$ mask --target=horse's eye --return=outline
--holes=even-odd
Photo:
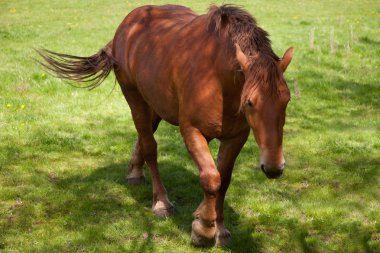
[[[248,107],[253,107],[253,105],[251,101],[249,99],[246,104]]]

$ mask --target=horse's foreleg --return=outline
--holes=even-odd
[[[198,167],[200,175],[200,182],[204,192],[204,200],[195,212],[195,219],[192,224],[192,242],[197,245],[202,246],[207,246],[215,244],[216,224],[215,222],[217,217],[216,208],[216,198],[221,184],[220,175],[216,167],[208,147],[208,142],[198,129],[191,127],[181,127],[181,132],[184,138],[185,143],[190,154]]]
[[[141,147],[139,143],[139,138],[138,138],[135,144],[133,152],[130,160],[128,166],[127,182],[131,185],[135,185],[143,183],[145,181],[145,177],[143,171],[143,166],[145,162],[143,156]],[[161,119],[159,116],[154,113],[153,112],[152,119],[153,117],[152,123],[152,127],[153,133],[155,132]]]
[[[249,131],[246,132],[232,139],[222,140],[221,143],[218,154],[218,162],[217,166],[221,176],[221,186],[218,192],[216,203],[216,210],[217,214],[216,225],[216,245],[222,246],[227,245],[230,240],[230,232],[225,228],[224,223],[224,201],[226,193],[230,183],[232,171],[234,166],[235,161],[243,146],[246,141],[249,134]]]
[[[155,214],[159,217],[167,217],[171,215],[174,209],[172,204],[168,199],[166,190],[161,181],[157,164],[157,144],[153,135],[153,128],[152,124],[153,120],[153,116],[152,111],[143,99],[138,91],[128,91],[126,97],[131,109],[132,115],[136,129],[139,135],[138,144],[141,150],[142,156],[149,168],[152,180],[153,192],[153,204],[152,208]]]

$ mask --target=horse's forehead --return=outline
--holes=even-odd
[[[286,80],[279,80],[274,87],[267,87],[263,86],[256,90],[259,91],[253,95],[256,95],[256,99],[263,100],[261,101],[266,101],[269,97],[271,101],[275,103],[279,102],[281,104],[285,104],[289,101],[291,96],[290,91],[285,81]]]

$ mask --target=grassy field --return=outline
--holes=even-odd
[[[233,1],[248,10],[271,35],[274,50],[280,55],[290,46],[294,47],[295,55],[286,75],[293,98],[288,107],[284,138],[285,154],[288,166],[281,180],[268,180],[258,168],[258,149],[251,136],[238,159],[226,201],[226,225],[234,236],[228,248],[199,249],[190,244],[192,213],[203,198],[197,170],[187,153],[177,128],[162,122],[156,135],[159,147],[159,163],[163,180],[176,209],[175,217],[159,221],[151,212],[151,183],[149,176],[146,185],[131,187],[126,184],[126,168],[136,135],[128,107],[112,75],[98,88],[90,92],[82,89],[76,89],[59,80],[45,74],[32,58],[36,56],[32,48],[45,47],[55,51],[78,55],[91,55],[108,42],[124,16],[134,8],[144,4],[163,4],[167,1],[64,1],[52,0],[12,1],[0,0],[0,252],[380,252],[380,63],[380,2],[367,0],[305,1]],[[208,6],[207,1],[179,1],[200,13],[205,13]],[[213,154],[217,152],[218,142],[210,143]]]

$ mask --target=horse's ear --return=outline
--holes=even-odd
[[[279,66],[284,73],[290,63],[292,59],[293,55],[293,48],[291,47],[288,49],[287,49],[282,58],[282,59],[279,60]]]
[[[236,42],[235,46],[236,50],[236,57],[242,69],[245,70],[247,68],[248,64],[248,58],[242,51],[239,45]]]

